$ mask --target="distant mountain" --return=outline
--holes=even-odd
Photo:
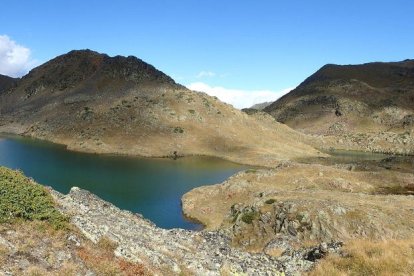
[[[414,60],[406,60],[401,62],[375,63],[370,63],[359,65],[334,65],[330,64],[324,66],[295,89],[264,109],[280,122],[285,123],[295,129],[301,130],[307,133],[322,134],[351,133],[358,133],[388,131],[402,132],[413,128],[414,116]]]
[[[262,110],[273,103],[274,102],[262,102],[264,103],[259,103],[254,105],[249,108],[253,109]]]
[[[64,144],[74,150],[102,153],[116,153],[133,155],[152,156],[213,155],[244,163],[270,165],[273,161],[301,156],[317,155],[317,151],[300,142],[302,135],[283,125],[277,123],[268,115],[249,116],[220,101],[216,98],[189,90],[152,66],[135,57],[112,57],[89,50],[77,50],[57,57],[31,71],[14,85],[0,95],[0,131],[22,134]]]
[[[249,115],[251,115],[261,113],[264,108],[273,103],[271,102],[266,102],[262,103],[259,103],[252,106],[248,108],[245,108],[241,109],[241,111]]]
[[[3,75],[0,74],[0,94],[4,91],[8,90],[13,87],[16,83],[18,79]]]

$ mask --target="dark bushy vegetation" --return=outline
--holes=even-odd
[[[269,199],[264,202],[267,204],[272,204],[277,201],[274,199]]]
[[[20,219],[27,220],[33,220],[48,221],[55,229],[66,228],[68,219],[64,216],[55,208],[53,200],[46,188],[36,183],[23,175],[21,172],[12,170],[2,167],[0,167],[0,223],[9,222]]]
[[[249,211],[244,213],[243,214],[241,218],[242,221],[248,224],[252,224],[253,220],[258,216],[258,213],[257,212],[252,210],[253,211]]]

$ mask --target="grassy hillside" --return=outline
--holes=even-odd
[[[414,108],[414,60],[406,60],[401,62],[379,63],[381,62],[358,65],[326,65],[311,76],[295,89],[269,106],[264,109],[279,121],[287,124],[295,129],[299,129],[308,133],[321,134],[333,134],[351,132],[387,131],[391,129],[397,131],[405,131],[413,128]]]

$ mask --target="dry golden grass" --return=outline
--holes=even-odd
[[[271,249],[266,251],[266,255],[267,254],[273,257],[280,257],[283,253],[286,250],[279,248],[273,248]]]
[[[333,276],[338,275],[376,275],[380,276],[397,275],[414,275],[414,239],[408,240],[393,240],[381,241],[359,240],[353,240],[344,246],[344,256],[331,255],[319,262],[314,270],[307,275],[328,275]]]
[[[63,230],[54,229],[51,225],[46,222],[36,221],[29,222],[23,221],[15,221],[11,224],[8,223],[0,224],[0,234],[15,247],[15,253],[5,247],[0,245],[0,267],[12,272],[16,275],[83,275],[92,270],[97,275],[149,275],[148,270],[142,265],[129,262],[121,258],[116,257],[113,252],[117,245],[107,239],[102,239],[98,244],[94,244],[85,238],[75,229],[70,228]],[[81,240],[82,247],[76,247],[66,238],[70,235],[75,235]],[[56,255],[60,252],[64,252],[71,255],[71,259],[60,261]],[[29,266],[21,266],[19,260],[28,260]],[[38,261],[43,259],[47,265],[43,262]]]
[[[0,245],[0,267],[4,267],[3,266],[7,258],[6,256],[8,252],[7,248],[4,247]]]
[[[97,273],[99,275],[123,275],[127,276],[144,275],[148,275],[150,274],[146,268],[142,264],[138,264],[132,263],[120,258],[115,257],[114,252],[117,246],[115,243],[106,238],[102,238],[98,243],[97,246],[84,246],[78,250],[78,255],[83,261],[86,266]]]
[[[49,223],[42,221],[33,221],[29,222],[21,220],[16,220],[12,223],[6,223],[0,224],[0,232],[4,239],[14,246],[14,250],[6,248],[0,249],[0,267],[17,275],[75,275],[81,273],[86,273],[83,265],[78,258],[71,258],[61,263],[58,259],[56,254],[59,252],[74,253],[73,248],[67,240],[67,236],[70,229],[62,229],[58,230],[52,227]],[[27,261],[29,262],[27,267],[21,264]]]

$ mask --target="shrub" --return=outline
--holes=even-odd
[[[174,133],[178,133],[182,134],[184,131],[184,129],[180,127],[175,127],[174,129]]]
[[[242,221],[248,224],[252,224],[253,220],[255,219],[258,214],[257,212],[252,210],[253,211],[248,211],[244,213],[243,214],[241,218]]]
[[[46,188],[38,184],[26,177],[19,171],[14,171],[0,166],[0,223],[8,222],[12,222],[17,219],[46,221],[50,222],[55,229],[66,228],[68,219],[64,216],[55,208],[53,200]]]
[[[274,199],[269,199],[264,202],[267,204],[272,204],[277,201]]]
[[[249,169],[244,172],[246,173],[256,173],[257,171],[257,169]]]

